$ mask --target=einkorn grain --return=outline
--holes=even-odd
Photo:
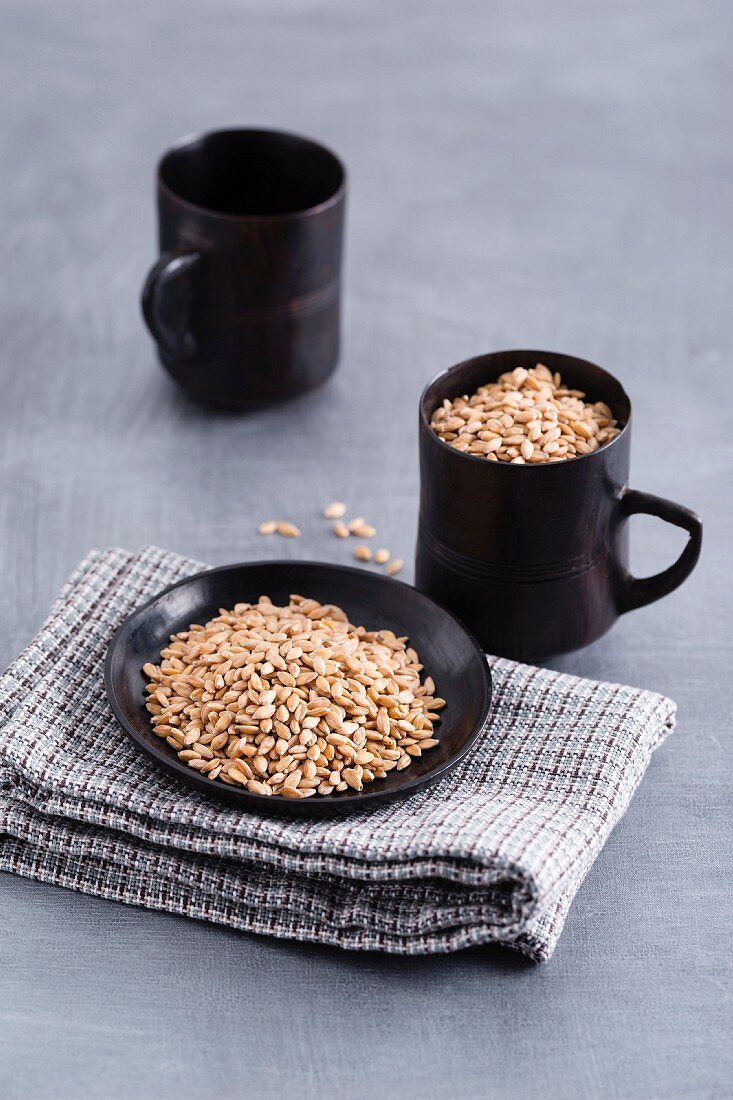
[[[300,537],[301,533],[300,529],[294,524],[288,521],[279,521],[277,525],[277,531],[281,536],[289,538],[296,538]]]
[[[542,363],[530,369],[518,368],[499,377],[497,381],[480,387],[474,394],[445,400],[432,416],[431,427],[442,440],[459,451],[488,460],[518,464],[541,464],[566,460],[588,454],[616,437],[621,430],[605,402],[586,403],[584,392],[563,386],[560,373],[553,374]]]
[[[445,702],[436,695],[432,678],[419,679],[422,668],[417,653],[390,630],[371,631],[351,625],[342,609],[294,594],[286,607],[275,606],[265,595],[255,604],[241,603],[204,624],[174,635],[161,653],[160,664],[145,664],[147,703],[154,734],[167,742],[185,764],[209,778],[262,795],[299,799],[351,789],[360,792],[365,785],[409,766],[411,760],[439,743],[433,731]]]

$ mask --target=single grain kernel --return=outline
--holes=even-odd
[[[323,511],[323,516],[328,519],[340,519],[346,514],[346,506],[343,502],[334,501],[326,506]]]
[[[296,538],[300,537],[301,533],[300,529],[294,524],[287,521],[279,521],[277,525],[277,531],[281,536],[289,538]]]
[[[403,567],[404,563],[402,559],[396,558],[390,561],[386,568],[387,574],[391,576],[397,574]]]
[[[371,538],[375,536],[377,530],[371,525],[366,523],[362,523],[356,526],[352,524],[348,526],[350,533],[361,538]]]
[[[354,556],[357,560],[366,562],[371,560],[372,556],[372,551],[367,547],[363,545],[358,545],[354,550]]]
[[[278,525],[277,521],[271,520],[269,521],[264,521],[259,525],[258,530],[261,535],[270,535],[276,532]]]

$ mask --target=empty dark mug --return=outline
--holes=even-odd
[[[346,185],[345,169],[336,155],[317,143],[292,134],[256,129],[221,130],[182,140],[162,156],[157,173],[160,258],[149,273],[142,294],[143,313],[165,369],[190,396],[208,402],[243,407],[272,403],[316,387],[330,375],[338,362],[340,339],[340,288]]]
[[[677,504],[627,487],[630,461],[631,404],[622,386],[612,375],[590,362],[557,353],[517,350],[484,355],[461,363],[439,375],[422,393],[419,415],[421,494],[416,559],[416,586],[455,613],[473,632],[488,652],[531,662],[582,647],[606,632],[620,614],[653,602],[678,587],[695,567],[701,549],[702,523],[694,513]],[[555,463],[515,465],[462,453],[440,439],[430,426],[431,416],[444,399],[472,393],[505,372],[539,363],[561,373],[564,384],[585,392],[588,401],[605,401],[622,428],[619,435],[592,453]],[[631,577],[628,566],[628,518],[635,513],[651,514],[686,530],[690,537],[679,559],[665,571],[642,580]]]

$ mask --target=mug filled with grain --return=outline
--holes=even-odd
[[[536,661],[586,645],[604,633],[622,613],[655,601],[678,587],[693,570],[701,551],[702,523],[694,513],[675,503],[629,488],[631,401],[616,378],[591,362],[556,353],[514,349],[480,356],[451,367],[431,382],[421,396],[419,418],[421,493],[416,559],[416,586],[452,611],[467,624],[487,651],[521,660]],[[630,576],[627,519],[636,512],[654,515],[688,531],[689,539],[679,559],[662,573],[641,580]]]

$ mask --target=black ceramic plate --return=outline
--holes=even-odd
[[[110,643],[105,666],[105,686],[114,714],[135,745],[149,755],[161,769],[211,796],[248,811],[302,815],[314,815],[359,810],[406,795],[439,778],[455,767],[470,749],[488,717],[491,695],[491,677],[485,657],[474,639],[452,615],[413,588],[394,579],[353,568],[318,563],[281,561],[233,565],[202,572],[168,587],[134,613],[121,626]],[[350,791],[301,800],[261,796],[208,779],[179,761],[173,750],[151,732],[145,705],[143,663],[157,661],[171,634],[213,617],[221,607],[229,608],[242,601],[252,602],[265,593],[277,604],[286,603],[291,592],[342,606],[352,623],[371,629],[386,628],[409,638],[446,704],[438,727],[440,743],[401,772],[392,771],[384,780],[376,780],[360,793]]]

